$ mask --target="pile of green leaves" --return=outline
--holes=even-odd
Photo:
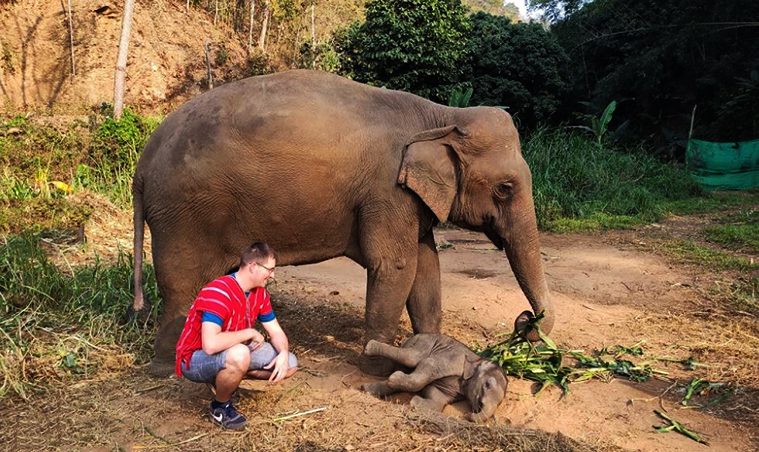
[[[540,328],[538,322],[543,316],[539,315],[531,322],[531,327],[538,331],[542,344],[532,344],[513,331],[507,340],[476,351],[480,356],[490,359],[501,366],[506,374],[535,381],[542,385],[538,393],[548,385],[553,384],[560,387],[565,395],[569,392],[569,383],[585,381],[594,378],[607,381],[617,377],[639,382],[647,381],[655,374],[666,374],[666,372],[652,368],[649,362],[635,363],[628,359],[623,359],[623,355],[641,356],[643,351],[639,343],[629,347],[617,346],[605,348],[591,356],[585,354],[581,351],[560,349]],[[566,356],[575,361],[574,366],[568,366],[563,363]],[[611,359],[602,359],[605,355],[613,357]]]

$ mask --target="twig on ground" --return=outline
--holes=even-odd
[[[304,412],[298,413],[273,419],[272,422],[277,422],[285,420],[292,418],[298,417],[326,410],[329,407],[323,407]]]
[[[198,435],[189,439],[176,443],[171,443],[164,445],[160,445],[156,446],[154,445],[136,445],[132,448],[136,450],[149,449],[155,449],[164,448],[177,447],[202,438],[210,434],[208,433],[204,433],[199,435]]]

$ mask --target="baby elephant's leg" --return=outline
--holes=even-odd
[[[401,364],[407,367],[416,367],[419,362],[423,357],[422,352],[411,348],[399,348],[373,340],[370,340],[365,347],[365,354],[368,356],[383,356]]]
[[[447,396],[434,385],[430,384],[423,389],[421,395],[415,395],[410,402],[412,406],[418,409],[425,409],[439,412],[443,410],[446,405],[451,402],[451,398]]]
[[[388,382],[390,387],[399,391],[408,392],[419,392],[426,386],[433,381],[443,377],[450,376],[441,372],[441,369],[436,364],[434,359],[430,357],[420,360],[414,372],[406,374],[398,370],[389,377]]]

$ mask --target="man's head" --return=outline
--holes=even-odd
[[[271,247],[267,244],[263,242],[255,242],[244,250],[241,257],[240,267],[238,273],[238,280],[242,286],[257,287],[264,287],[269,279],[273,278],[276,262],[276,255]]]

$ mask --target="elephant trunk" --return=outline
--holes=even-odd
[[[546,334],[551,333],[555,320],[555,312],[547,284],[540,252],[539,236],[535,219],[534,208],[531,208],[529,214],[522,217],[520,224],[515,224],[512,230],[511,237],[505,238],[503,244],[513,272],[521,289],[525,295],[532,308],[532,312],[526,310],[520,314],[515,321],[515,330],[531,342],[536,342],[540,339],[537,331],[529,327],[529,321],[533,316],[543,312],[544,316],[540,323],[541,330]]]
[[[468,413],[467,418],[472,422],[479,423],[483,423],[487,421],[495,413],[497,406],[496,402],[489,404],[484,404],[479,412]]]

